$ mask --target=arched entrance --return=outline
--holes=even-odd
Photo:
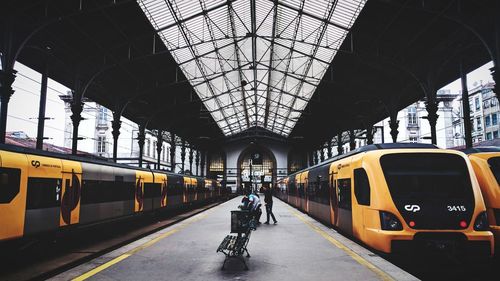
[[[262,146],[254,145],[246,148],[240,155],[238,159],[238,189],[241,191],[260,190],[264,187],[272,187],[273,183],[276,182],[276,159],[273,153],[269,149]]]

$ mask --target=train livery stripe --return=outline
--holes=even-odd
[[[335,239],[326,232],[311,223],[293,209],[289,207],[294,216],[295,216],[320,235],[338,248],[342,250],[348,254],[352,258],[362,265],[366,267],[376,274],[381,280],[386,281],[392,281],[396,280],[389,275],[356,253],[337,240]]]
[[[126,259],[139,251],[143,250],[151,246],[165,238],[170,236],[175,233],[181,230],[189,225],[206,217],[207,213],[196,216],[190,221],[184,223],[178,227],[171,230],[156,237],[151,240],[140,245],[117,257],[79,276],[71,280],[74,281],[82,281],[87,279],[108,268]]]

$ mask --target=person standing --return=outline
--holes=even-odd
[[[265,224],[269,224],[269,222],[270,216],[271,216],[274,222],[274,224],[277,224],[277,221],[272,211],[273,200],[272,195],[272,189],[268,187],[266,187],[264,192],[265,196],[264,200],[266,204],[266,211],[267,219],[265,223]]]

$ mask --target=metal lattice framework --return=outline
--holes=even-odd
[[[258,126],[285,136],[289,135],[367,0],[288,0],[284,1],[272,0],[201,0],[197,1],[175,0],[138,0],[139,5],[174,58],[216,122],[226,136],[235,134],[252,127]]]

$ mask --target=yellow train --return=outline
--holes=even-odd
[[[480,188],[469,160],[462,152],[439,149],[433,145],[419,144],[377,144],[363,147],[288,176],[277,184],[277,196],[283,200],[326,223],[334,226],[342,232],[359,240],[373,249],[386,253],[412,253],[427,249],[482,256],[494,255],[494,236],[489,230],[485,206]]]
[[[164,209],[178,208],[187,204],[204,201],[222,196],[224,192],[218,182],[194,176],[185,176],[166,172],[140,168],[71,156],[4,145],[0,145],[0,241],[14,239],[40,233],[56,231],[62,228],[66,228]]]
[[[483,195],[487,210],[490,229],[493,233],[495,238],[495,242],[497,249],[500,244],[500,148],[490,147],[481,147],[469,149],[464,151],[469,157],[476,175]]]

